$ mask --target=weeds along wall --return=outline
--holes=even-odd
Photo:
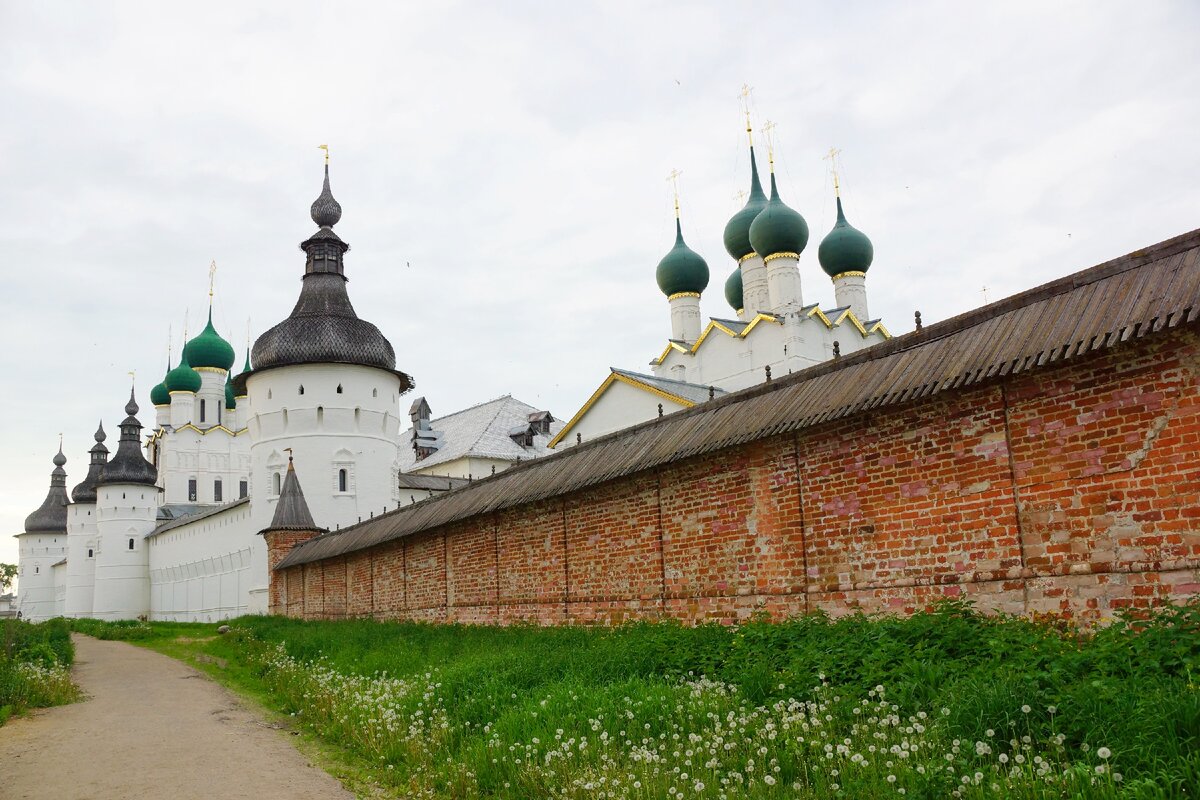
[[[1200,589],[1200,336],[1194,324],[1007,378],[684,460],[565,495],[471,518],[341,556],[274,571],[271,586],[271,611],[309,619],[357,616],[480,623],[611,623],[633,618],[736,621],[762,610],[779,617],[820,609],[838,615],[855,609],[909,613],[941,597],[969,597],[986,609],[1015,613],[1055,612],[1094,622],[1121,608],[1184,600]],[[299,537],[269,540],[275,565]]]

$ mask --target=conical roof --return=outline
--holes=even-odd
[[[116,484],[137,484],[154,486],[157,478],[157,469],[142,456],[140,437],[141,424],[136,416],[139,410],[132,387],[130,397],[125,407],[127,416],[120,425],[120,438],[117,451],[111,460],[101,469],[97,486]]]
[[[65,533],[67,521],[67,505],[70,501],[66,488],[66,473],[63,467],[67,462],[60,445],[59,451],[52,460],[55,466],[52,472],[49,490],[42,504],[26,518],[24,528],[25,533]]]
[[[271,523],[265,530],[302,530],[307,531],[320,530],[313,519],[302,490],[291,457],[289,463],[285,479],[280,491]]]
[[[849,224],[844,214],[841,198],[837,197],[837,222],[821,243],[818,250],[818,259],[824,272],[832,278],[847,272],[867,272],[873,260],[873,245],[866,235]]]
[[[84,480],[73,489],[71,494],[73,503],[84,503],[95,502],[97,498],[96,488],[103,468],[107,462],[109,451],[103,443],[107,438],[101,422],[94,436],[95,444],[90,451],[90,462],[87,475]]]

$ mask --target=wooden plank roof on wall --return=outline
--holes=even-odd
[[[1198,320],[1200,316],[1200,229],[1180,236],[841,358],[647,422],[511,469],[443,495],[411,505],[299,545],[277,565],[279,569],[348,553],[477,515],[563,494],[681,459],[821,423],[866,410],[906,402],[1067,359]]]

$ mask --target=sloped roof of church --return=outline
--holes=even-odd
[[[550,440],[562,427],[562,421],[551,422],[549,435],[541,434],[534,436],[532,447],[522,447],[510,438],[510,433],[515,427],[529,424],[529,415],[540,410],[509,395],[504,396],[430,421],[430,429],[442,433],[442,447],[419,462],[411,446],[412,427],[401,434],[400,470],[405,473],[428,468],[464,457],[485,458],[513,461],[537,458],[551,452],[547,446]]]
[[[627,428],[483,479],[464,487],[312,540],[293,549],[276,569],[341,555],[471,517],[561,495],[689,457],[804,428],[872,409],[893,406],[1081,356],[1200,319],[1200,230],[1196,230],[883,343],[661,418]]]

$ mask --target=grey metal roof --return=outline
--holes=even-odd
[[[610,367],[611,371],[664,392],[677,396],[694,403],[707,402],[710,398],[710,388],[716,398],[727,394],[726,390],[706,385],[658,377],[651,374],[645,374],[617,368]]]
[[[143,538],[149,539],[170,530],[210,517],[217,515],[249,503],[250,497],[245,497],[232,502],[217,506],[208,506],[190,513],[180,515],[161,523]]]
[[[401,473],[398,478],[399,488],[428,491],[447,491],[467,485],[469,481],[464,478],[446,477],[441,476],[406,473]]]
[[[143,457],[140,441],[140,431],[142,427],[136,416],[139,410],[132,387],[130,397],[125,409],[127,416],[120,425],[121,432],[117,452],[101,469],[96,485],[125,484],[136,484],[153,486],[157,479],[157,469]]]
[[[87,475],[83,481],[74,487],[71,493],[72,501],[76,503],[94,503],[97,499],[96,488],[102,471],[107,461],[109,451],[103,443],[107,438],[101,422],[94,436],[95,443],[90,450],[90,462]]]
[[[1070,359],[1200,320],[1200,229],[978,309],[802,371],[583,444],[513,468],[459,489],[310,541],[293,549],[277,569],[351,552],[481,514],[560,495],[685,458],[803,428],[875,408],[894,405]]]
[[[546,445],[562,427],[563,421],[556,421],[550,425],[550,434],[536,434],[531,447],[522,447],[510,438],[509,431],[519,426],[530,426],[529,414],[540,410],[508,395],[430,421],[431,430],[442,434],[437,451],[418,462],[411,446],[412,431],[411,427],[401,435],[400,470],[405,473],[415,472],[464,457],[485,458],[513,461],[539,458],[552,452]]]
[[[48,493],[40,506],[26,518],[24,525],[24,533],[65,533],[68,514],[67,505],[70,501],[66,489],[66,473],[63,467],[66,461],[60,447],[58,454],[53,458],[54,468],[52,472]]]

